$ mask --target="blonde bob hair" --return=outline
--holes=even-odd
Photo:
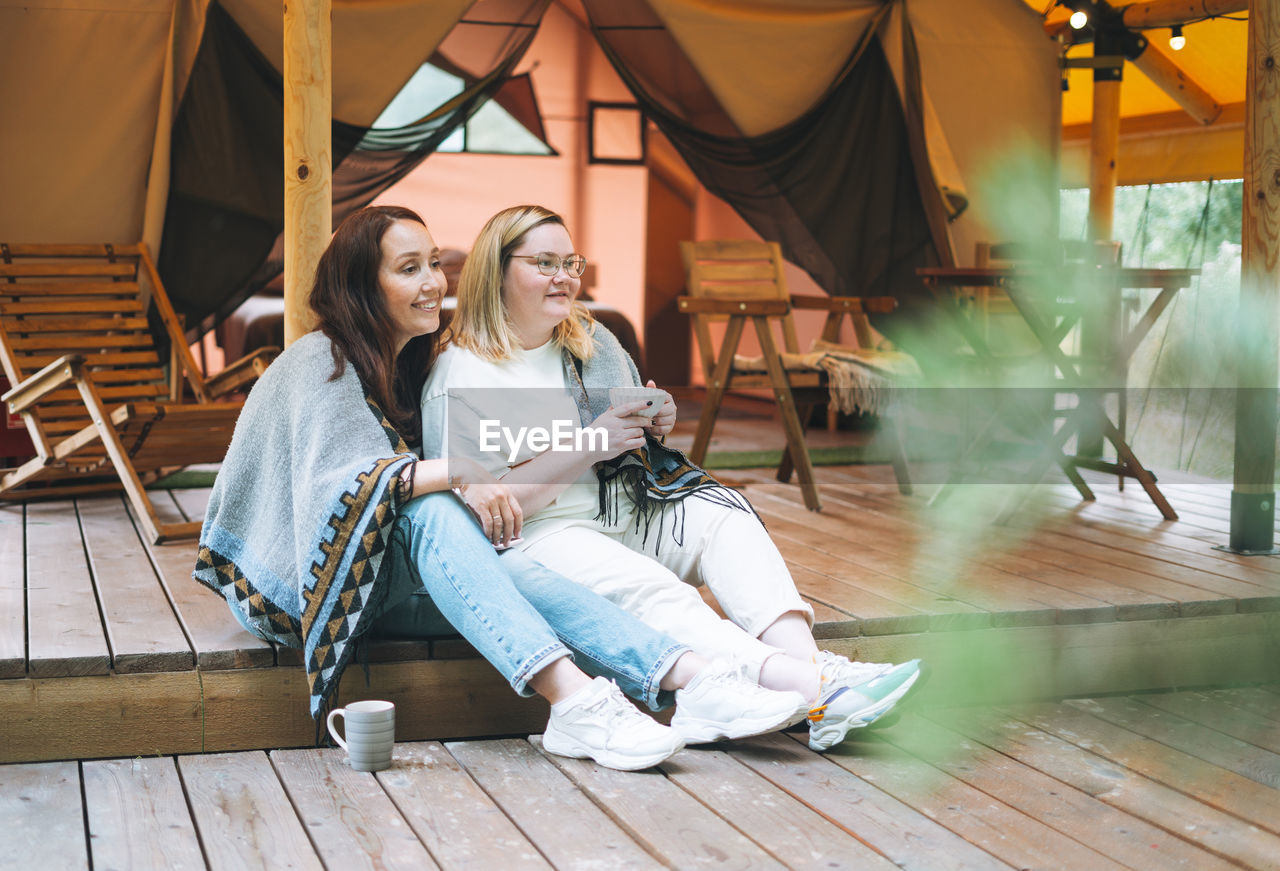
[[[506,209],[491,217],[480,232],[463,266],[457,290],[457,307],[448,331],[448,341],[472,352],[484,359],[495,362],[513,358],[521,349],[519,338],[503,304],[502,289],[505,273],[513,253],[531,230],[544,224],[553,223],[566,226],[561,216],[538,205],[522,205]],[[594,322],[585,305],[575,299],[570,315],[553,329],[553,339],[559,347],[585,361],[592,355]]]

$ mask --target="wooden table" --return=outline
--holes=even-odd
[[[982,365],[994,367],[1000,362],[954,290],[969,287],[998,287],[1007,294],[1034,336],[1041,356],[1053,366],[1056,393],[1069,392],[1078,397],[1078,405],[1066,414],[1061,426],[1051,431],[1044,454],[1033,468],[1033,480],[1038,480],[1050,464],[1057,462],[1085,500],[1095,497],[1077,469],[1081,466],[1137,480],[1166,519],[1178,517],[1156,484],[1155,476],[1141,464],[1121,429],[1108,415],[1104,402],[1105,393],[1123,389],[1129,359],[1179,290],[1188,286],[1199,269],[1153,269],[1084,265],[1054,267],[933,267],[916,270]],[[1118,459],[1114,462],[1067,453],[1064,448],[1072,436],[1092,428],[1113,444]],[[1080,323],[1088,334],[1102,337],[1088,366],[1084,357],[1070,357],[1062,348],[1063,339]],[[1128,290],[1156,289],[1156,295],[1131,325],[1122,315],[1122,302]],[[974,443],[966,457],[984,445]]]

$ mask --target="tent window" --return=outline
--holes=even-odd
[[[540,113],[527,74],[509,79],[493,99],[483,104],[464,125],[453,132],[437,148],[437,152],[537,155],[556,155],[556,151],[547,143]],[[426,117],[464,91],[466,84],[463,78],[428,63],[422,65],[373,123],[373,129],[391,129],[406,126]]]

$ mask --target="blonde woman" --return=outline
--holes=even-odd
[[[640,385],[636,367],[616,339],[575,301],[585,263],[560,215],[532,205],[506,209],[489,220],[478,236],[460,277],[457,310],[444,349],[423,390],[424,455],[473,458],[510,487],[522,506],[521,530],[496,529],[493,540],[501,545],[512,543],[542,564],[586,586],[702,654],[732,661],[744,678],[769,689],[800,692],[809,704],[810,747],[824,751],[842,742],[852,729],[889,722],[890,710],[921,681],[919,661],[898,665],[859,663],[818,649],[812,634],[813,611],[799,595],[782,559],[748,502],[660,443],[677,420],[675,406],[667,395],[655,413],[646,399],[610,407],[609,388]],[[706,584],[726,616],[722,618],[702,600],[694,585]],[[706,740],[697,733],[685,733],[686,744]]]
[[[552,704],[543,749],[629,771],[655,765],[683,748],[681,735],[639,712],[618,686],[655,710],[675,702],[673,721],[725,737],[741,737],[790,725],[803,718],[804,701],[798,694],[766,691],[737,680],[684,646],[513,549],[499,554],[489,537],[495,527],[517,527],[522,510],[508,488],[474,462],[418,458],[418,395],[434,358],[445,279],[439,251],[420,215],[400,206],[369,206],[344,219],[320,260],[310,299],[320,327],[289,346],[252,389],[212,492],[194,576],[223,595],[238,621],[258,637],[305,650],[313,717],[323,717],[360,636],[414,636],[435,631],[434,615],[441,614],[523,695],[540,694]]]

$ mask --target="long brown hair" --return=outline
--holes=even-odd
[[[319,329],[333,342],[334,380],[341,376],[349,360],[364,386],[399,433],[412,445],[420,440],[420,393],[436,354],[438,339],[436,332],[412,338],[397,355],[391,320],[378,282],[382,237],[395,220],[412,221],[427,226],[416,212],[400,206],[368,206],[350,214],[338,228],[318,264],[309,303],[319,317]]]

